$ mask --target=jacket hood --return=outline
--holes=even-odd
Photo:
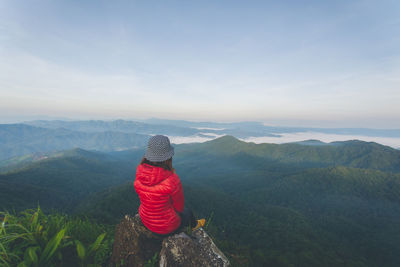
[[[172,172],[168,170],[163,169],[163,168],[150,165],[146,164],[141,164],[137,167],[136,178],[136,179],[140,181],[143,185],[150,186],[156,185],[167,178],[172,175]]]

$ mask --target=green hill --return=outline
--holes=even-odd
[[[135,157],[134,151],[129,155],[132,157],[125,160],[121,160],[109,155],[96,152],[91,152],[80,149],[56,153],[46,159],[33,162],[19,169],[0,174],[1,193],[0,196],[1,209],[9,209],[13,208],[20,209],[37,206],[38,200],[43,208],[56,208],[64,210],[69,210],[91,193],[103,190],[108,187],[120,184],[133,179],[134,173],[134,167],[142,155],[142,151],[138,152]]]
[[[254,166],[247,158],[253,158],[257,165],[257,159],[262,159],[264,166],[268,168],[277,164],[286,164],[288,168],[295,168],[323,167],[330,166],[347,166],[357,168],[364,168],[398,172],[400,171],[400,151],[389,147],[370,142],[357,141],[335,142],[325,146],[307,146],[300,144],[293,143],[283,144],[261,144],[247,143],[239,140],[231,136],[225,136],[208,142],[197,144],[187,144],[178,146],[176,155],[181,161],[185,161],[185,158],[190,158],[194,157],[201,161],[213,161],[216,156],[219,160],[227,158],[236,157],[238,162],[243,157],[243,164],[251,164],[249,168]]]
[[[127,214],[135,215],[138,211],[140,202],[133,185],[133,178],[129,182],[109,188],[97,193],[92,194],[88,197],[82,200],[74,210],[74,213],[81,214],[94,218],[103,223],[113,224],[117,223]]]

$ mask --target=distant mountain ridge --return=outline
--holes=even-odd
[[[306,146],[294,143],[280,144],[258,144],[243,142],[231,136],[225,136],[208,142],[196,144],[184,144],[177,147],[176,152],[177,158],[184,160],[185,157],[190,157],[199,153],[206,153],[210,158],[214,155],[227,157],[240,155],[261,158],[272,164],[278,163],[296,166],[304,165],[308,167],[343,166],[400,172],[400,151],[395,149],[372,142],[355,141],[334,142],[330,145]],[[208,159],[198,159],[203,161]]]
[[[64,121],[60,120],[48,121],[41,120],[25,122],[23,123],[35,126],[47,128],[64,128],[72,130],[90,132],[97,131],[114,131],[131,133],[134,132],[140,134],[152,134],[159,133],[174,136],[187,136],[201,134],[204,129],[211,133],[232,135],[238,138],[243,138],[267,136],[276,137],[284,133],[315,132],[327,134],[349,135],[400,138],[400,129],[382,129],[360,128],[330,128],[308,127],[269,126],[259,122],[250,121],[225,123],[211,122],[197,122],[181,120],[167,120],[154,118],[140,121],[124,120],[103,121],[99,120],[75,121]]]
[[[107,121],[96,120],[78,121],[64,121],[60,120],[48,121],[41,120],[26,122],[22,124],[0,124],[0,162],[12,158],[37,153],[45,153],[79,147],[87,150],[112,151],[125,150],[145,146],[149,136],[156,134],[163,134],[172,137],[187,137],[195,142],[197,137],[203,140],[212,139],[218,136],[231,135],[242,139],[262,137],[270,137],[279,142],[281,135],[300,132],[313,131],[329,134],[361,134],[373,136],[382,136],[400,138],[400,130],[360,129],[332,129],[266,126],[258,122],[219,123],[209,122],[196,122],[152,119],[142,122],[121,120]],[[315,141],[302,141],[298,144],[317,146],[324,143]]]
[[[181,120],[172,120],[151,118],[153,119],[144,120],[144,122],[152,124],[159,124],[172,125],[184,127],[204,127],[215,128],[238,129],[245,131],[257,133],[261,133],[265,135],[275,135],[281,133],[310,132],[317,132],[329,134],[354,135],[376,136],[387,137],[400,137],[400,129],[384,129],[362,128],[331,128],[309,127],[300,127],[278,126],[273,126],[265,125],[260,122],[235,122],[229,123],[207,122],[196,122]]]
[[[308,140],[293,142],[292,143],[296,144],[312,146],[319,146],[330,145],[334,145],[334,143],[328,143],[313,139],[310,139]]]
[[[81,148],[89,150],[109,151],[118,150],[124,150],[137,147],[143,147],[147,142],[149,136],[140,134],[132,133],[112,132],[108,131],[102,132],[84,132],[74,131],[63,128],[49,129],[51,128],[44,128],[22,124],[0,124],[0,160],[3,160],[15,157],[29,154],[49,152],[75,148]]]
[[[171,125],[167,125],[163,124],[157,125],[149,124],[135,121],[119,120],[108,121],[98,120],[76,121],[63,121],[59,120],[51,121],[37,120],[39,121],[33,121],[25,122],[25,124],[38,127],[45,128],[56,129],[63,128],[74,131],[87,132],[91,133],[94,132],[110,132],[133,133],[147,135],[159,133],[162,133],[166,135],[178,135],[185,136],[194,134],[199,132],[197,130],[190,128],[186,127],[182,127]]]

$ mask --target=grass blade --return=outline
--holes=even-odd
[[[42,264],[47,263],[52,257],[56,251],[61,241],[64,236],[66,229],[65,227],[64,229],[60,230],[49,242],[46,246],[41,257],[40,262]]]
[[[88,254],[90,255],[98,249],[106,234],[107,233],[103,233],[98,236],[96,240],[93,244],[89,246],[89,252]]]
[[[26,250],[25,254],[27,259],[26,260],[30,262],[35,264],[36,266],[38,263],[38,257],[36,253],[36,250],[40,247],[30,247]]]
[[[77,252],[78,256],[80,260],[84,261],[86,255],[86,251],[84,246],[79,240],[75,240]]]

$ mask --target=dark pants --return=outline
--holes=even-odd
[[[180,214],[181,218],[181,224],[179,228],[177,229],[189,226],[192,228],[196,226],[197,225],[197,221],[191,209],[187,208],[184,208],[183,212]]]

